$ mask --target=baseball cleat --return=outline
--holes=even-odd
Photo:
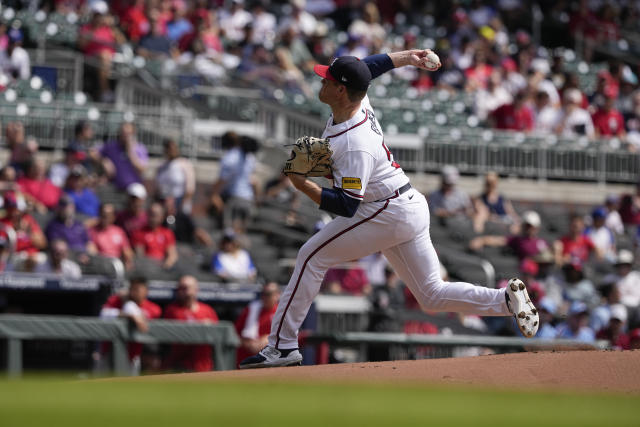
[[[249,369],[274,367],[297,366],[301,365],[302,360],[302,356],[298,349],[287,349],[279,350],[270,346],[265,346],[258,354],[249,357],[240,362],[239,367],[241,369]]]
[[[527,338],[532,338],[536,335],[539,325],[539,316],[537,310],[531,301],[526,289],[525,285],[519,278],[514,278],[509,280],[506,290],[506,299],[507,305],[514,317],[522,334]]]

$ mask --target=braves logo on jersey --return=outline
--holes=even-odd
[[[369,119],[371,123],[371,128],[376,134],[381,135],[382,135],[381,131],[378,128],[376,119],[373,111],[369,109],[367,109]]]

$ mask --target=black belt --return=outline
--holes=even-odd
[[[411,184],[409,183],[408,183],[396,190],[392,196],[383,199],[377,200],[375,201],[378,202],[385,201],[390,199],[397,198],[398,197],[412,188]]]

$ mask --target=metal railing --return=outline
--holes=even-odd
[[[598,341],[591,343],[565,339],[530,339],[511,337],[459,335],[387,333],[359,332],[348,332],[331,334],[311,334],[305,338],[308,343],[328,343],[333,346],[356,348],[358,362],[369,361],[369,350],[374,347],[388,347],[388,360],[397,360],[437,358],[468,356],[493,353],[501,353],[531,351],[546,351],[593,350],[609,348],[609,343],[605,341]]]
[[[24,315],[0,315],[0,339],[7,339],[7,371],[9,376],[16,377],[21,375],[23,370],[22,359],[22,342],[26,340],[106,341],[112,343],[113,361],[113,371],[119,375],[127,375],[131,372],[127,352],[127,342],[138,342],[148,344],[175,343],[180,344],[208,344],[213,346],[215,370],[224,370],[233,369],[235,365],[236,349],[240,341],[231,322],[222,321],[215,325],[203,324],[190,324],[166,320],[157,320],[149,321],[149,332],[141,333],[131,329],[125,319],[103,319],[92,317],[46,316]]]

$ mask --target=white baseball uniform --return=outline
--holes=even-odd
[[[333,155],[333,185],[343,190],[349,196],[362,201],[352,218],[338,216],[308,240],[300,249],[292,276],[281,298],[272,323],[269,345],[278,349],[298,348],[298,330],[305,318],[312,301],[319,291],[325,272],[334,265],[382,251],[398,274],[425,310],[461,312],[481,315],[512,316],[505,302],[505,289],[493,289],[462,282],[444,282],[440,275],[440,265],[429,234],[430,215],[425,197],[415,189],[406,190],[409,180],[386,147],[381,129],[366,96],[362,101],[360,111],[347,121],[334,125],[331,116],[322,136],[329,139]]]

